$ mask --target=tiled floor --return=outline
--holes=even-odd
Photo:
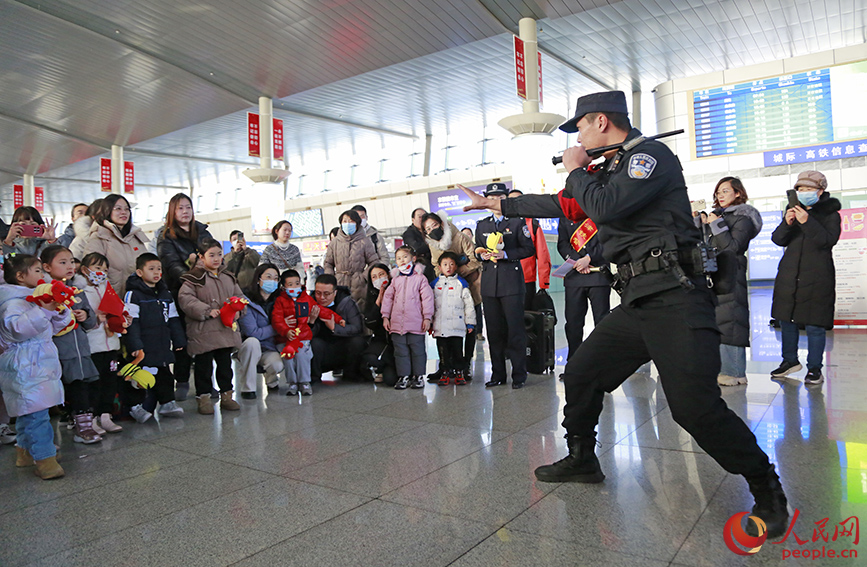
[[[469,386],[398,391],[369,384],[322,383],[311,398],[269,396],[243,403],[239,413],[197,416],[194,399],[184,403],[186,417],[143,424],[125,423],[125,431],[93,446],[74,444],[65,430],[60,434],[66,478],[51,482],[38,481],[28,469],[15,469],[11,447],[0,448],[0,562],[1,566],[308,565],[513,566],[562,565],[663,566],[772,565],[867,565],[867,542],[855,545],[852,538],[812,542],[814,524],[828,517],[828,527],[854,516],[867,519],[867,332],[838,330],[828,343],[825,385],[808,391],[797,377],[779,384],[767,378],[777,363],[774,331],[754,322],[748,387],[725,388],[725,401],[748,422],[780,471],[792,508],[800,511],[794,532],[808,544],[798,545],[792,536],[780,546],[767,543],[752,557],[738,556],[725,547],[722,527],[732,514],[750,509],[752,499],[742,478],[728,475],[673,422],[654,372],[636,374],[606,399],[599,429],[600,457],[607,481],[598,485],[537,483],[531,471],[566,454],[561,421],[563,386],[552,375],[531,377],[525,390],[483,388],[486,343],[479,344],[475,381]],[[861,559],[782,559],[782,553],[823,548],[863,550]],[[560,323],[556,344],[566,347]]]

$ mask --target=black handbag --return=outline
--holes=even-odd
[[[533,311],[544,312],[548,312],[553,314],[555,325],[557,321],[555,309],[553,300],[545,289],[539,289],[532,300],[531,306]]]

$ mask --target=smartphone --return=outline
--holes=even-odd
[[[44,226],[40,225],[21,225],[21,237],[41,237],[44,232]]]
[[[786,191],[788,202],[788,207],[791,208],[801,205],[798,198],[798,193],[796,189],[791,189]]]
[[[701,199],[699,200],[691,201],[691,206],[692,212],[702,211],[708,207],[705,199]]]

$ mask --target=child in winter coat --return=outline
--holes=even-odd
[[[463,342],[466,335],[472,333],[476,323],[474,304],[468,282],[457,275],[458,256],[452,252],[443,252],[438,259],[439,272],[442,274],[431,283],[434,294],[435,308],[432,330],[432,334],[436,339],[437,346],[443,372],[438,384],[444,387],[450,383],[450,379],[454,378],[456,385],[466,385],[466,379],[463,373],[466,365],[463,349]]]
[[[397,267],[391,271],[392,281],[385,293],[381,310],[385,330],[390,333],[395,352],[398,379],[394,389],[405,389],[409,386],[414,389],[423,388],[426,365],[425,334],[429,331],[434,312],[434,296],[427,279],[424,275],[424,266],[416,263],[415,253],[410,246],[401,246],[396,252]]]
[[[299,339],[302,346],[291,359],[284,357],[285,378],[289,385],[288,396],[298,395],[300,385],[301,394],[307,396],[312,395],[311,378],[311,364],[313,356],[311,345],[312,331],[307,322],[310,308],[317,303],[306,292],[298,272],[292,268],[281,273],[280,292],[275,301],[271,316],[272,325],[276,332],[278,349],[282,350],[287,340]],[[293,325],[287,324],[287,318],[295,320]]]
[[[33,290],[45,278],[40,260],[31,255],[16,254],[5,259],[4,278],[7,285],[0,286],[0,358],[0,387],[9,415],[17,418],[17,466],[22,467],[36,464],[36,475],[45,480],[64,476],[64,472],[58,463],[53,429],[48,412],[49,408],[64,403],[64,392],[61,380],[61,367],[56,347],[51,337],[69,324],[70,316],[67,310],[56,311],[54,302],[41,304],[27,301]]]
[[[90,356],[89,342],[84,331],[94,329],[97,324],[96,316],[84,293],[77,293],[75,297],[77,301],[72,308],[73,320],[70,321],[70,327],[59,332],[54,338],[62,368],[62,378],[65,390],[66,406],[71,414],[73,420],[68,427],[74,429],[73,441],[80,443],[90,444],[102,441],[102,436],[94,429],[93,410],[99,399],[99,373]],[[51,279],[65,282],[70,286],[75,275],[75,267],[72,254],[67,248],[59,245],[50,245],[43,250],[41,256],[44,271]]]
[[[220,310],[225,302],[232,297],[244,297],[235,279],[222,265],[222,244],[207,237],[199,246],[199,258],[203,264],[181,276],[182,284],[179,294],[179,305],[186,316],[187,327],[188,353],[194,356],[198,409],[199,413],[209,415],[215,413],[210,401],[211,381],[214,361],[216,361],[216,377],[220,393],[220,408],[225,411],[239,411],[241,406],[233,399],[233,376],[231,354],[241,346],[241,337],[238,331],[224,325],[220,317]]]
[[[84,295],[89,303],[96,311],[97,325],[86,332],[93,363],[99,372],[98,392],[94,407],[97,417],[94,421],[94,428],[99,434],[100,430],[110,433],[122,432],[122,427],[112,421],[115,399],[118,393],[120,380],[117,373],[121,362],[120,342],[118,334],[109,330],[106,321],[106,315],[98,310],[109,285],[107,280],[108,260],[102,254],[94,252],[86,255],[82,260],[78,275],[72,279],[72,283],[76,288],[83,289]]]
[[[136,259],[136,273],[127,279],[124,301],[132,320],[123,339],[127,352],[133,356],[144,355],[139,365],[155,376],[155,385],[147,394],[146,399],[131,408],[130,414],[140,422],[147,421],[156,409],[156,403],[160,404],[159,415],[169,417],[183,417],[183,409],[177,405],[174,395],[174,378],[168,366],[175,361],[173,349],[180,350],[188,344],[172,295],[162,277],[162,265],[158,256],[146,252]],[[141,390],[135,390],[136,402],[141,400]]]

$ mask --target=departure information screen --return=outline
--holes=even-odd
[[[867,61],[703,90],[693,91],[693,130],[695,138],[695,154],[696,158],[744,153],[811,145],[858,138],[867,134],[867,111],[862,100],[867,84]]]

